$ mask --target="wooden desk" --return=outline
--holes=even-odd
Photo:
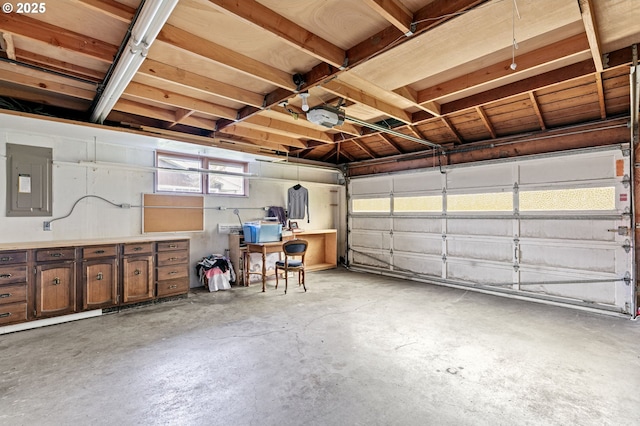
[[[256,243],[246,243],[244,264],[245,278],[245,282],[248,287],[249,283],[249,278],[250,274],[262,274],[262,292],[265,292],[267,271],[266,268],[266,255],[269,253],[281,253],[282,249],[283,241],[276,241],[278,242]],[[250,272],[249,268],[250,256],[251,253],[261,253],[262,257],[262,273]]]

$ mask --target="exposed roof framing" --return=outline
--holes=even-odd
[[[133,126],[152,133],[196,143],[221,144],[229,149],[278,155],[293,154],[311,160],[336,164],[432,152],[432,147],[415,139],[401,138],[402,134],[427,141],[454,153],[440,162],[459,161],[455,150],[486,140],[492,141],[534,131],[549,131],[569,125],[583,125],[629,114],[629,88],[626,68],[632,60],[632,46],[640,42],[640,8],[627,7],[625,2],[596,2],[592,0],[542,0],[519,2],[520,19],[513,21],[512,2],[501,0],[309,0],[301,3],[276,0],[180,0],[107,120],[111,126]],[[0,97],[13,98],[3,104],[37,103],[54,113],[66,109],[87,115],[141,5],[141,0],[58,0],[43,14],[0,14]],[[353,120],[331,129],[308,122],[298,94],[308,90],[310,107],[339,104]],[[513,29],[520,49],[515,52],[516,70],[511,68]],[[392,167],[408,168],[425,162],[403,161]]]

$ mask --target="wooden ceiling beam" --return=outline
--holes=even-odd
[[[127,113],[144,117],[148,117],[170,123],[175,121],[176,116],[174,111],[144,104],[134,101],[122,98],[120,98],[113,108],[113,110]],[[190,116],[185,118],[184,118],[180,124],[196,127],[202,129],[211,130],[215,130],[215,121]]]
[[[475,109],[484,125],[489,132],[491,136],[492,139],[495,139],[497,137],[495,129],[485,112],[482,106],[476,106]]]
[[[170,128],[178,124],[179,124],[188,117],[192,115],[196,111],[192,110],[182,109],[178,109],[175,113],[175,121],[167,126],[167,128]]]
[[[132,81],[125,90],[124,94],[135,98],[151,100],[155,102],[179,108],[196,111],[217,117],[226,118],[234,118],[236,113],[234,109],[226,107],[176,93],[149,86]]]
[[[265,6],[254,0],[233,1],[229,0],[209,0],[216,8],[232,15],[251,25],[265,30],[277,36],[297,48],[314,57],[337,67],[344,67],[346,54],[344,50],[322,38],[308,31],[299,25],[278,14]]]
[[[435,116],[441,116],[441,108],[439,103],[434,101],[422,103],[424,104],[420,104],[418,100],[418,92],[410,86],[404,86],[392,91],[413,103],[417,107]]]
[[[262,95],[252,92],[248,90],[217,81],[195,73],[150,59],[146,59],[138,70],[138,73],[193,89],[247,105],[251,105],[257,107],[261,107],[264,99]]]
[[[79,54],[111,64],[118,50],[118,47],[102,41],[59,27],[40,21],[23,14],[11,13],[12,14],[2,13],[0,16],[0,32],[10,33],[14,35],[38,41],[49,45],[51,49],[62,49],[72,51]]]
[[[407,124],[411,123],[411,115],[402,109],[394,106],[371,96],[362,90],[351,86],[339,81],[333,80],[322,85],[321,87],[325,90],[337,96],[343,97],[351,101],[367,106],[383,113],[384,114],[403,122]]]
[[[389,22],[404,34],[410,35],[412,31],[413,14],[407,7],[397,0],[363,0],[366,4]]]
[[[95,0],[75,0],[82,5],[86,7],[100,12],[124,23],[130,23],[135,15],[136,9],[130,7],[115,1]]]
[[[401,154],[405,152],[391,139],[391,138],[386,135],[382,133],[380,133],[376,136],[378,136],[389,146],[395,150],[397,154]],[[413,126],[408,126],[411,127]]]
[[[445,125],[453,135],[456,140],[456,142],[461,143],[463,142],[463,139],[459,132],[455,128],[447,117],[443,116],[439,117]]]
[[[596,72],[595,75],[597,90],[599,102],[600,114],[601,118],[604,119],[607,117],[606,106],[605,96],[604,89],[602,74],[601,72]]]
[[[529,93],[529,97],[533,108],[537,118],[540,125],[541,130],[545,130],[546,126],[545,121],[536,96],[534,91],[530,91]],[[480,108],[482,107],[477,107]]]
[[[3,50],[7,56],[8,59],[12,60],[16,60],[16,53],[12,35],[8,33],[1,33],[3,41],[4,41],[2,44]]]
[[[417,95],[417,102],[425,106],[440,98],[456,94],[490,82],[498,80],[515,74],[505,62],[500,62],[484,68],[476,70],[470,73],[419,91]],[[585,52],[590,48],[585,34],[579,34],[544,47],[518,56],[518,72],[529,71],[534,68],[571,56],[577,55]]]
[[[72,76],[78,77],[98,83],[104,80],[105,72],[72,64],[64,61],[57,60],[53,58],[28,51],[20,49],[16,49],[16,59],[27,64],[45,67]]]
[[[603,56],[601,50],[600,38],[598,33],[594,9],[592,0],[578,0],[585,29],[595,67],[597,72],[601,72],[604,70],[603,61]]]
[[[288,90],[292,91],[296,90],[296,86],[293,82],[293,77],[288,73],[241,54],[237,52],[192,34],[186,31],[171,25],[166,24],[160,32],[156,40],[162,42],[169,44],[171,48],[176,48],[212,61],[224,66],[242,73],[246,75]]]
[[[254,125],[266,128],[272,131],[279,131],[285,133],[284,136],[287,136],[314,140],[333,145],[334,141],[332,136],[324,132],[303,126],[297,125],[284,121],[277,120],[259,115],[255,115],[244,120],[243,123]]]
[[[339,144],[335,144],[337,145],[329,151],[323,156],[320,159],[320,161],[325,162],[329,161],[332,158],[330,157],[336,156],[336,159],[339,155]]]
[[[63,108],[76,111],[86,111],[89,107],[92,101],[72,97],[64,96],[54,92],[43,92],[41,89],[36,91],[29,87],[23,86],[15,86],[11,84],[0,84],[0,96],[22,100],[38,104]]]
[[[41,71],[33,70],[2,63],[0,66],[0,81],[17,84],[23,86],[38,89],[57,94],[87,100],[92,100],[95,96],[95,87],[80,83],[76,86],[68,84],[64,79]],[[9,67],[15,68],[12,70],[8,70]]]
[[[224,133],[231,134],[245,138],[260,141],[301,148],[307,148],[308,144],[305,142],[295,138],[280,135],[238,125],[233,125],[225,128]]]
[[[290,147],[273,141],[267,141],[259,139],[242,136],[239,136],[231,132],[227,133],[216,133],[215,137],[223,140],[229,140],[235,143],[239,142],[251,145],[265,149],[288,152],[292,151]],[[224,131],[232,129],[236,126],[231,126]]]
[[[581,62],[541,74],[474,95],[442,105],[442,110],[443,114],[447,114],[482,105],[502,99],[520,95],[536,90],[582,77],[591,74],[595,73],[595,67],[592,60],[586,60]]]

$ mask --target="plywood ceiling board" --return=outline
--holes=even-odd
[[[378,99],[382,100],[397,107],[404,109],[408,109],[414,106],[415,104],[402,96],[379,87],[355,73],[348,71],[340,74],[340,80],[351,86],[355,87],[362,90]]]
[[[333,0],[311,1],[289,0],[257,0],[262,4],[290,20],[295,22],[312,33],[346,50],[389,26],[389,23],[360,0]]]
[[[294,47],[267,31],[244,23],[239,19],[217,11],[208,1],[181,0],[168,21],[168,23],[191,33],[203,39],[208,40],[270,66],[289,73],[293,73],[310,69],[320,61]]]
[[[128,24],[114,18],[98,11],[84,6],[76,1],[70,0],[57,0],[46,5],[46,12],[41,14],[34,14],[30,15],[40,21],[91,37],[117,46],[120,45],[127,31]]]
[[[232,85],[244,88],[256,93],[268,93],[276,89],[276,86],[265,82],[259,79],[250,77],[243,73],[236,71],[195,54],[179,49],[177,49],[166,43],[157,40],[150,49],[148,57],[153,60],[174,66],[180,68]]]
[[[509,48],[512,44],[512,2],[494,0],[481,8],[474,9],[427,32],[381,55],[362,65],[355,67],[353,71],[362,77],[369,79],[380,87],[390,90],[413,83],[481,58],[498,50]],[[570,0],[532,0],[518,3],[522,19],[518,20],[516,26],[516,38],[522,42],[561,27],[582,21],[577,2]]]
[[[595,11],[595,18],[598,26],[597,30],[600,37],[601,48],[605,53],[624,48],[636,43],[640,43],[640,4],[635,0],[607,0],[605,1],[593,1],[592,4]]]

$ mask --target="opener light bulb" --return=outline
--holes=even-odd
[[[302,104],[301,109],[306,112],[309,110],[309,104],[308,106],[307,98],[309,97],[309,93],[307,92],[303,92],[299,94],[302,100]]]

